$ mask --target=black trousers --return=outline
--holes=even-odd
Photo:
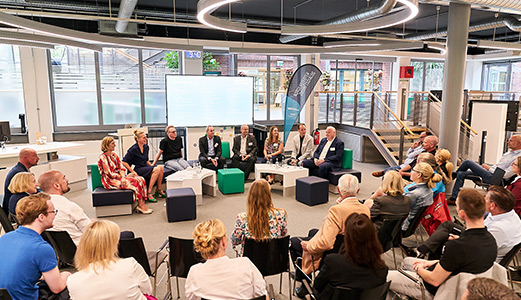
[[[254,169],[256,158],[255,156],[251,156],[246,162],[246,166],[244,170],[245,180],[248,179],[249,175]],[[233,155],[232,160],[232,168],[239,168],[240,162],[243,162],[240,155]]]
[[[465,228],[462,226],[457,224],[451,221],[446,221],[439,226],[433,233],[417,250],[425,254],[429,254],[429,260],[440,259],[443,246],[448,240],[450,234],[453,228],[457,228],[464,232]],[[428,248],[429,253],[425,253]]]
[[[214,165],[208,158],[201,156],[199,158],[200,163],[203,168],[211,169],[215,171],[216,171],[223,168],[225,161],[226,160],[222,157],[219,157],[217,160],[217,166]]]
[[[289,250],[292,261],[294,262],[296,261],[298,257],[302,257],[303,251],[301,244],[301,241],[307,241],[311,240],[314,235],[318,232],[318,229],[311,229],[308,233],[308,237],[292,237],[290,240],[290,245]],[[296,269],[295,273],[296,279],[297,281],[301,281],[305,278],[306,278],[302,272],[297,269]],[[298,266],[301,266],[301,262],[299,262]]]

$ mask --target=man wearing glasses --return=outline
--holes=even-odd
[[[55,208],[48,194],[38,193],[26,197],[20,200],[16,208],[17,218],[21,226],[15,231],[10,232],[0,237],[0,288],[5,288],[13,299],[30,300],[38,299],[39,293],[37,282],[42,276],[52,292],[58,294],[66,288],[66,281],[70,272],[60,272],[57,265],[56,255],[52,247],[42,239],[41,233],[52,227],[55,216],[58,212]]]
[[[162,154],[163,156],[163,163],[168,170],[176,171],[180,171],[185,169],[189,167],[189,165],[182,156],[183,143],[180,137],[177,136],[177,132],[174,126],[171,125],[166,127],[165,131],[167,136],[160,141],[159,150],[152,164],[155,166]]]

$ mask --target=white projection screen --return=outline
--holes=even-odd
[[[216,76],[166,75],[167,116],[169,125],[188,127],[192,127],[212,125],[217,126],[248,124],[253,124],[253,77]]]

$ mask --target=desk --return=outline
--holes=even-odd
[[[202,205],[202,193],[212,195],[210,196],[215,197],[217,193],[216,176],[215,171],[208,169],[204,168],[198,173],[193,169],[190,168],[188,169],[176,172],[166,178],[167,189],[188,187],[192,188],[196,196],[196,205]]]
[[[295,193],[296,179],[308,176],[309,169],[293,166],[284,166],[278,167],[274,164],[255,164],[255,178],[256,180],[261,178],[262,174],[278,174],[283,176],[283,197],[290,196]]]

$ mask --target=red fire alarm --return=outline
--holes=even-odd
[[[414,72],[414,67],[412,66],[401,66],[400,69],[400,78],[413,78]]]

